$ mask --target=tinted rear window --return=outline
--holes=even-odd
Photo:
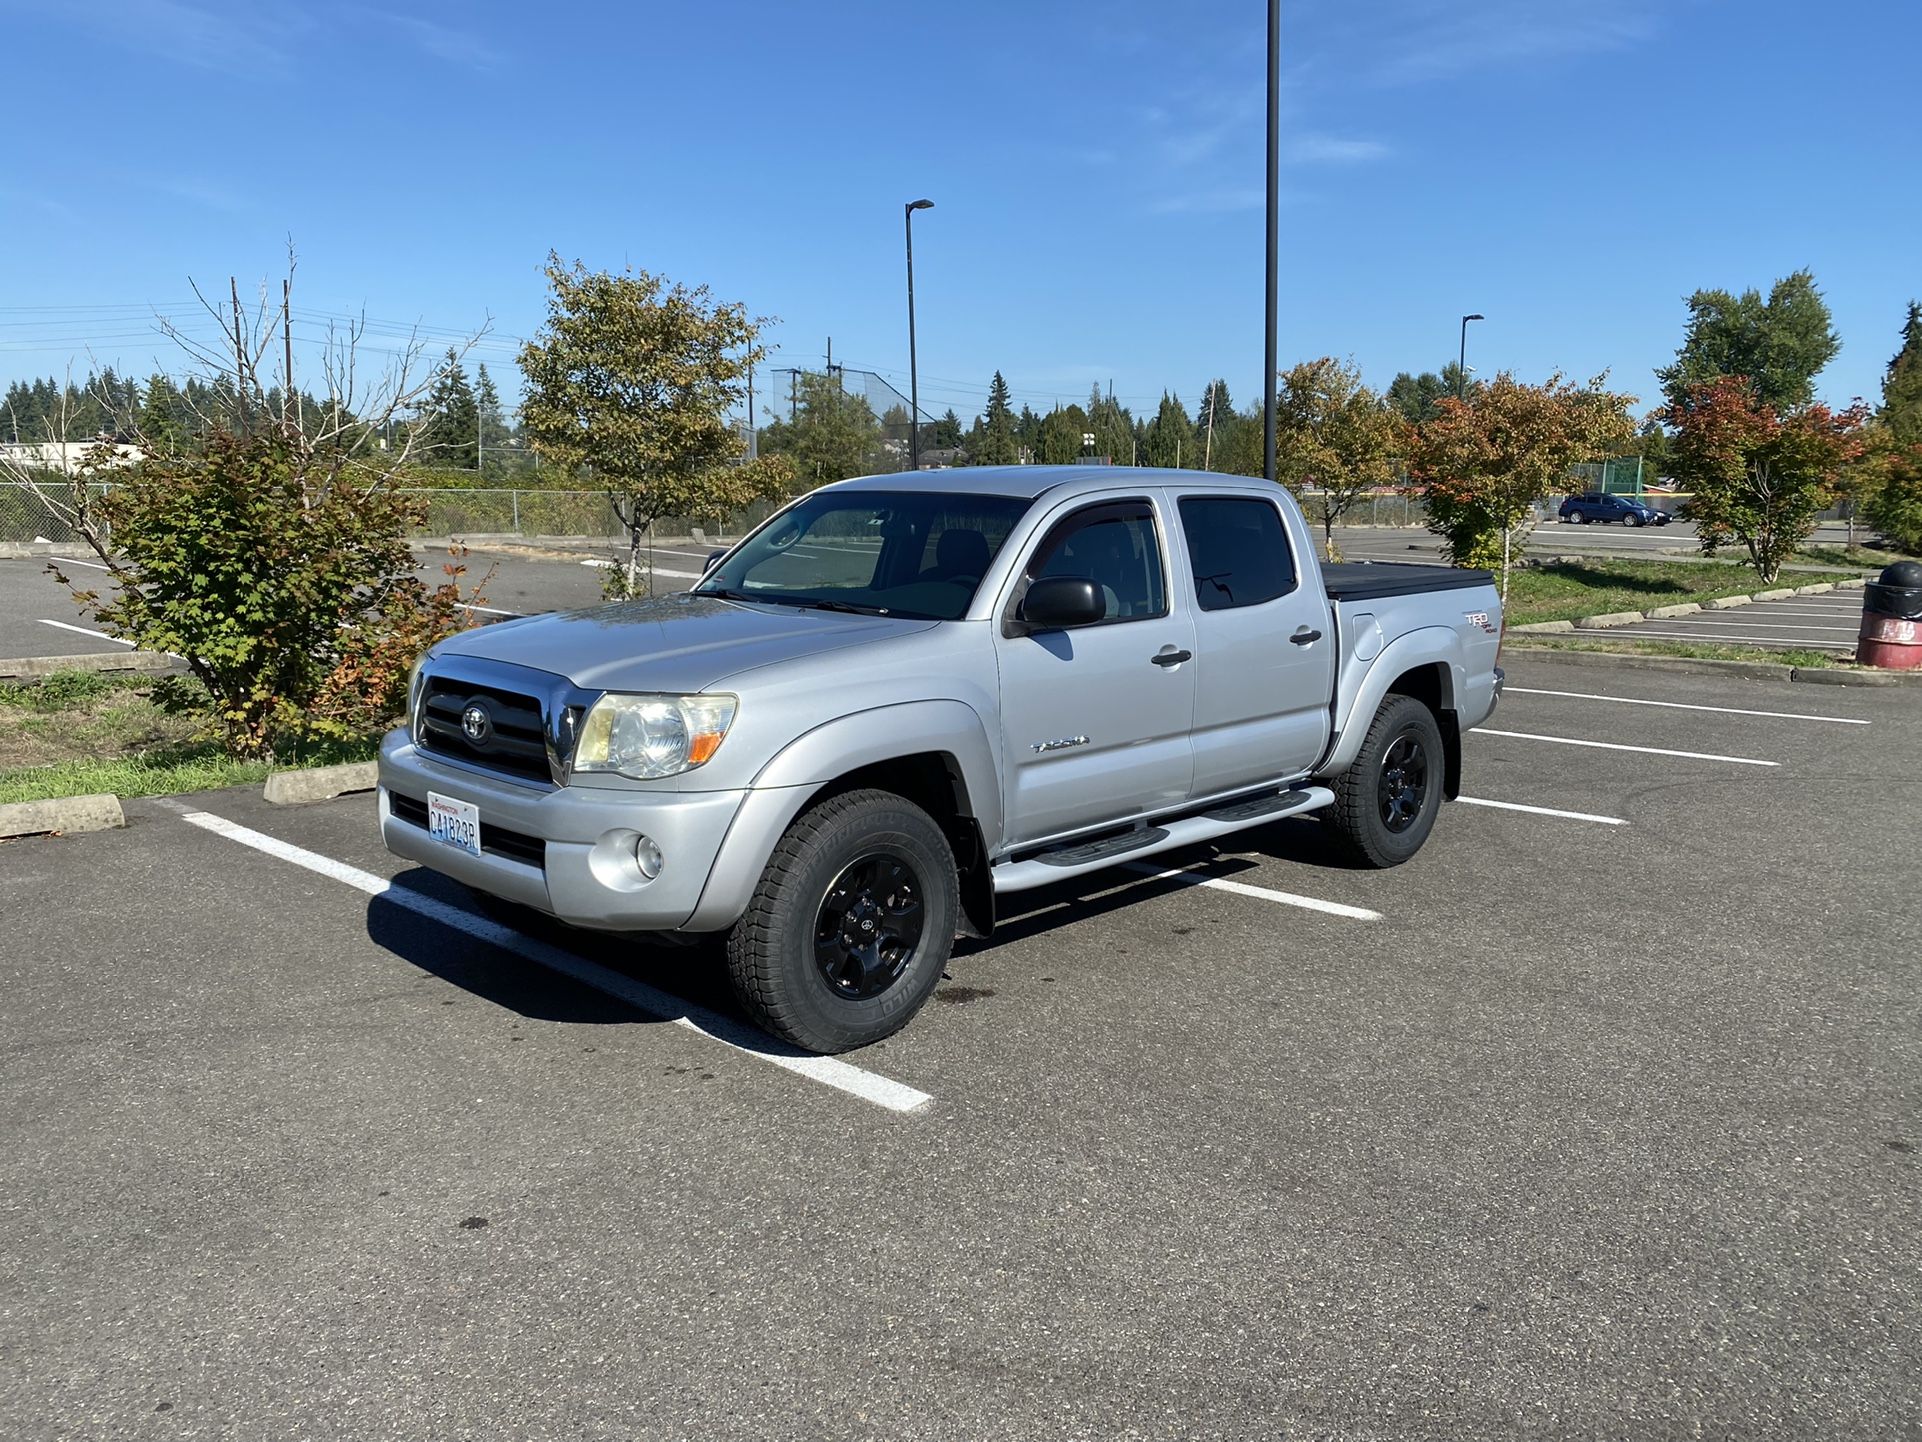
[[[1195,581],[1198,606],[1206,612],[1263,604],[1295,589],[1297,572],[1279,512],[1273,504],[1253,497],[1184,497],[1178,504]]]

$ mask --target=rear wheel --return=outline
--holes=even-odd
[[[1381,706],[1353,763],[1335,781],[1336,802],[1322,813],[1337,839],[1338,849],[1354,863],[1377,869],[1401,864],[1417,853],[1432,829],[1442,797],[1445,755],[1439,722],[1426,705],[1412,697],[1391,694]]]
[[[728,968],[735,993],[754,1020],[772,1033],[809,1051],[829,1054],[876,1042],[904,1026],[932,994],[951,951],[958,909],[958,884],[952,851],[939,826],[921,809],[893,793],[866,789],[833,796],[813,806],[794,822],[775,849],[747,911],[727,937]]]
[[[1570,513],[1568,519],[1575,524],[1584,524],[1587,518],[1585,513],[1578,509]]]

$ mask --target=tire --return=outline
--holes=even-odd
[[[1414,697],[1389,695],[1376,714],[1355,760],[1335,781],[1336,802],[1322,813],[1337,840],[1337,849],[1354,864],[1379,869],[1403,864],[1419,851],[1433,827],[1442,800],[1446,760],[1441,729],[1433,711]],[[1411,760],[1420,767],[1420,778],[1409,777]]]
[[[928,814],[896,794],[877,790],[858,790],[825,798],[796,819],[773,851],[747,910],[727,935],[726,962],[735,995],[755,1022],[774,1035],[810,1052],[832,1054],[873,1043],[901,1029],[931,997],[950,955],[959,911],[958,880],[952,850],[940,827]]]
[[[1569,519],[1572,523],[1580,525],[1586,523],[1586,514],[1582,511],[1578,509],[1570,514]]]
[[[1624,516],[1624,524],[1632,527],[1639,528],[1644,524],[1640,517],[1632,514]]]

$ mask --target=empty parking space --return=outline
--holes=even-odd
[[[1470,738],[1464,789],[1415,860],[1385,873],[1332,865],[1312,818],[1007,899],[995,938],[959,946],[933,1002],[902,1034],[835,1063],[921,1100],[893,1108],[792,1066],[739,1029],[710,949],[670,950],[482,915],[461,888],[385,855],[369,796],[280,811],[241,791],[130,805],[125,832],[0,845],[9,1007],[0,1020],[0,1091],[20,1166],[3,1183],[18,1301],[0,1321],[9,1414],[23,1434],[142,1435],[155,1424],[212,1436],[288,1397],[294,1432],[323,1408],[354,1435],[929,1435],[971,1436],[1315,1434],[1529,1436],[1549,1417],[1568,1435],[1767,1434],[1791,1397],[1797,1433],[1862,1436],[1917,1409],[1917,1079],[1905,1058],[1922,1039],[1907,962],[1911,883],[1886,857],[1916,849],[1917,784],[1886,764],[1922,741],[1911,695],[1512,660],[1497,730],[1637,747],[1625,752],[1488,734]],[[742,1412],[744,1365],[766,1384]]]
[[[1764,650],[1814,650],[1853,654],[1861,616],[1862,594],[1858,589],[1791,597],[1722,609],[1709,608],[1687,616],[1642,622],[1621,631],[1624,636],[1736,645]]]

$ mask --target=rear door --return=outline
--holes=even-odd
[[[1194,627],[1187,608],[1174,602],[1167,525],[1154,500],[1140,497],[1076,505],[1042,531],[1003,601],[996,622],[1006,780],[1007,836],[1013,845],[1024,845],[1181,803],[1188,795],[1193,774],[1189,738],[1195,700]],[[1061,631],[1008,635],[1027,583],[1048,576],[1082,576],[1098,583],[1108,610],[1100,623]]]
[[[1279,500],[1257,495],[1197,491],[1177,491],[1177,507],[1194,607],[1197,670],[1194,732],[1194,796],[1203,798],[1305,773],[1320,759],[1329,737],[1335,647],[1329,602],[1319,589],[1303,584],[1305,534],[1293,534]]]

